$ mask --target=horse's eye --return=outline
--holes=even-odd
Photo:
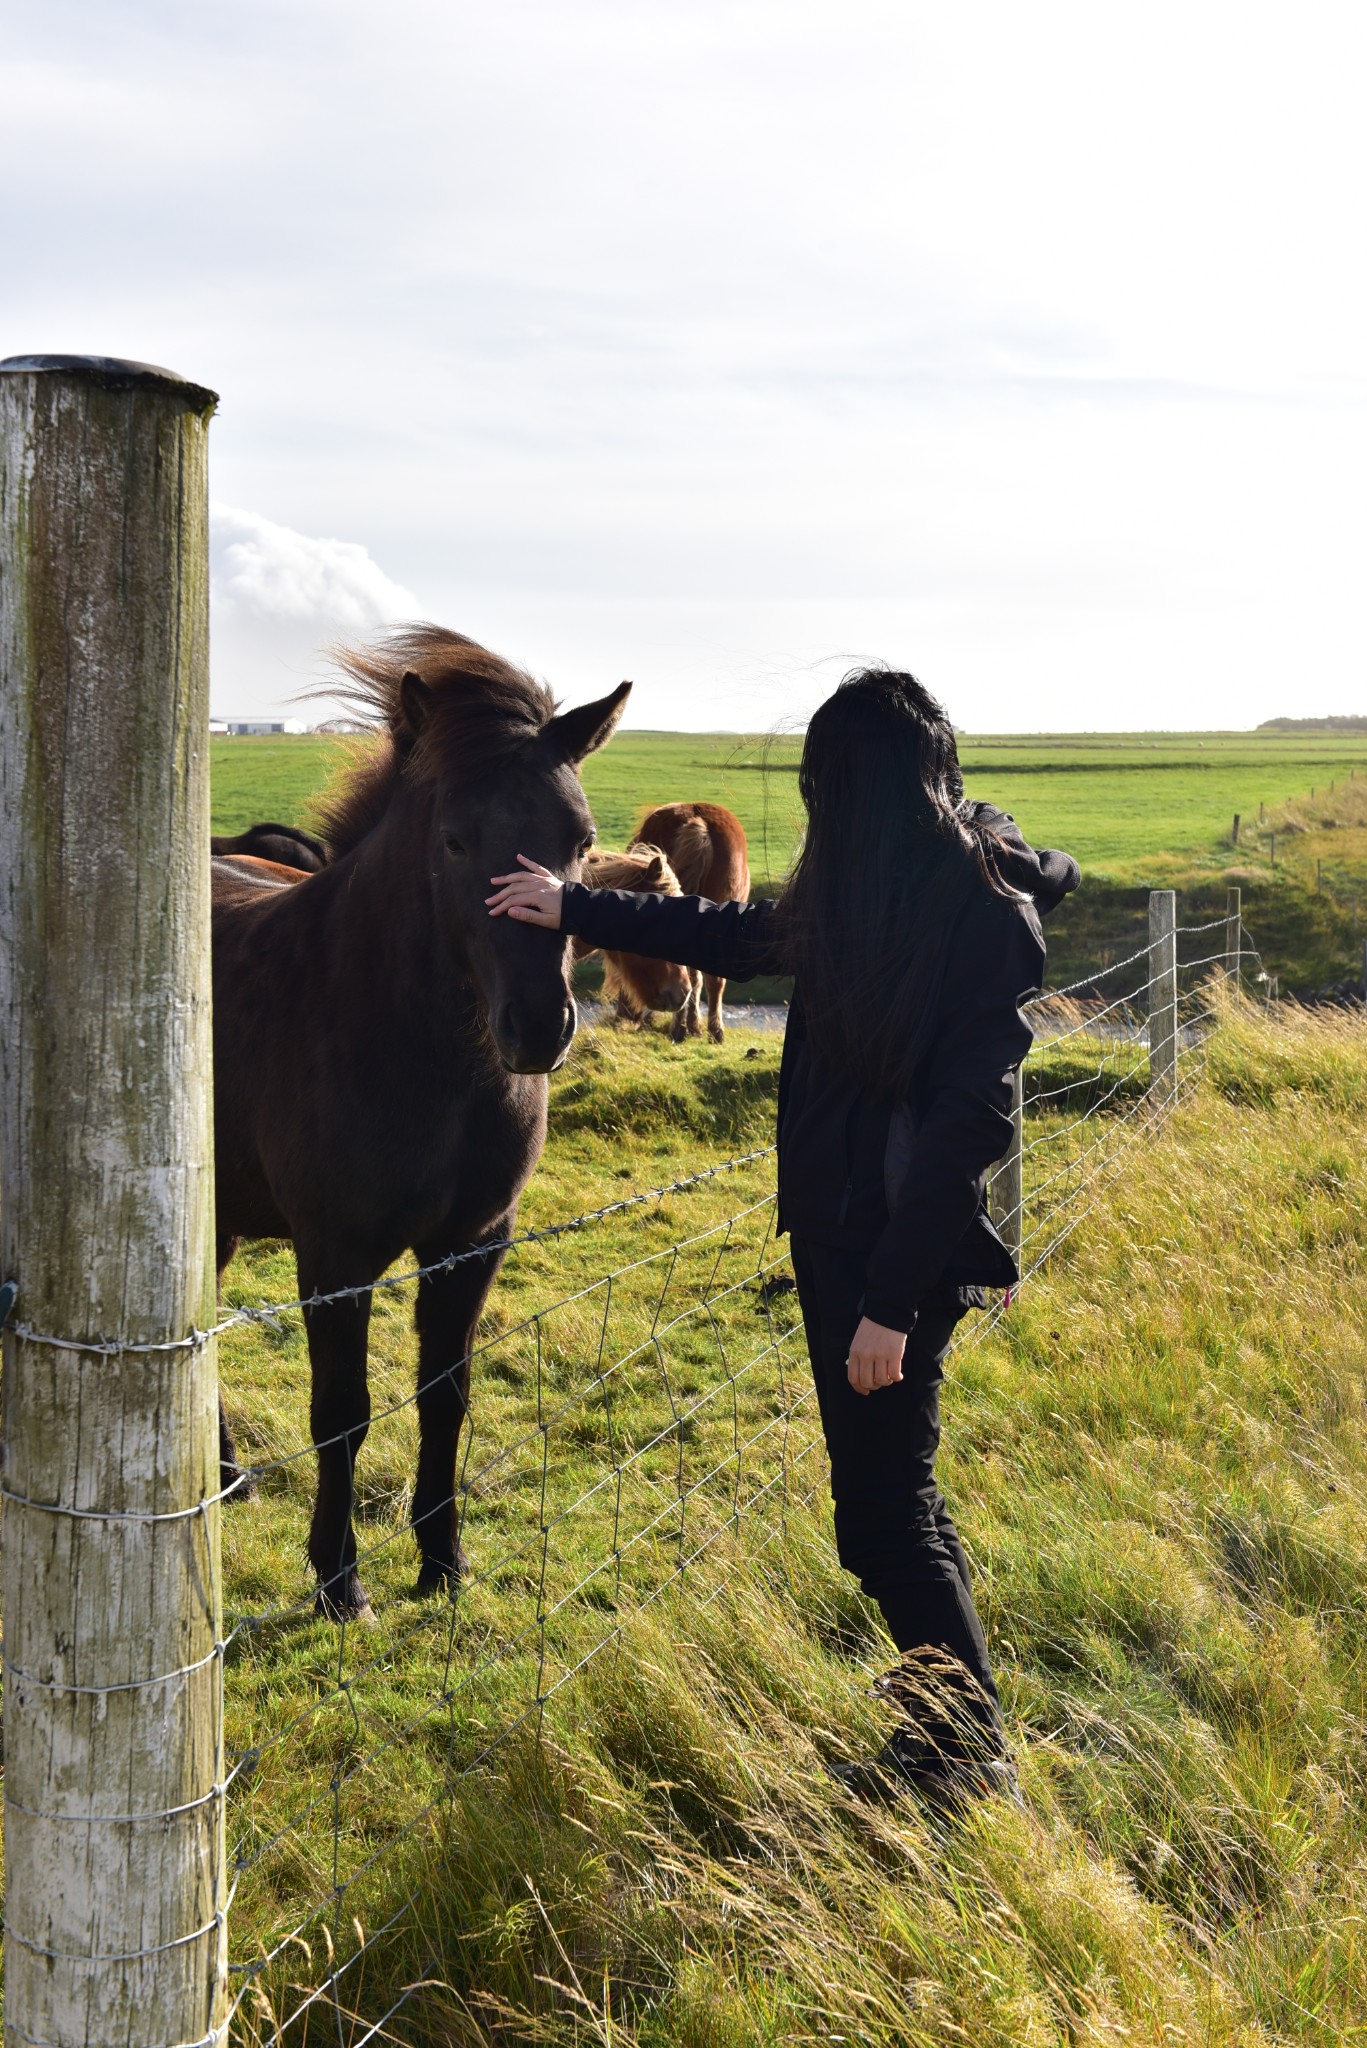
[[[580,858],[585,858],[592,851],[596,841],[596,834],[591,834],[580,844],[579,852]]]
[[[448,833],[443,835],[447,851],[453,855],[463,855],[465,851],[464,845],[460,839],[453,834]]]

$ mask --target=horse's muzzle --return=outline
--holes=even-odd
[[[567,1056],[577,1028],[577,1011],[573,998],[566,998],[558,1018],[533,1016],[513,1002],[504,1003],[495,1024],[494,1035],[500,1056],[509,1071],[521,1074],[548,1073],[560,1068]]]

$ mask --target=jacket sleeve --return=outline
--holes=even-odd
[[[1077,860],[1065,852],[1057,850],[1045,850],[1038,853],[1040,881],[1032,891],[1037,911],[1042,917],[1055,909],[1065,896],[1077,889],[1081,880],[1081,872]]]
[[[987,827],[1007,854],[1001,864],[1002,878],[1030,895],[1038,914],[1043,917],[1056,908],[1064,897],[1080,886],[1081,874],[1079,864],[1070,854],[1055,850],[1036,851],[1025,839],[1013,817],[987,802],[978,802],[970,806],[975,822]]]
[[[903,1331],[910,1329],[920,1300],[936,1285],[979,1208],[984,1172],[1007,1151],[1012,1135],[1013,1076],[1033,1042],[1021,1006],[1040,989],[1045,949],[1032,909],[994,898],[957,939],[938,1026],[918,1100],[921,1110],[909,1165],[893,1212],[868,1261],[864,1311],[874,1322]]]
[[[759,974],[784,973],[774,928],[774,905],[771,900],[714,902],[701,896],[668,897],[653,893],[595,890],[571,882],[565,888],[562,903],[562,929],[593,947],[671,961],[731,980],[745,981]]]

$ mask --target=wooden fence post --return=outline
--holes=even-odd
[[[1151,1097],[1160,1110],[1170,1106],[1176,1095],[1178,1071],[1176,937],[1176,896],[1173,890],[1154,890],[1149,893],[1149,1060]]]
[[[1013,1135],[1009,1149],[994,1169],[991,1186],[991,1209],[994,1224],[1003,1242],[1018,1261],[1020,1256],[1023,1238],[1023,1096],[1022,1072],[1018,1067],[1014,1076],[1012,1110]]]
[[[1241,887],[1229,887],[1227,893],[1227,905],[1225,939],[1225,976],[1238,988],[1241,984],[1242,927],[1241,912]]]
[[[214,1322],[209,942],[207,430],[215,395],[163,371],[101,358],[27,357],[0,363],[0,1277],[18,1283],[18,1302],[4,1338],[5,2041],[9,2048],[214,2043],[227,2024],[218,1507],[215,1346],[193,1334]]]

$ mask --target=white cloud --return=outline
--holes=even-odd
[[[319,656],[335,640],[367,635],[398,619],[416,617],[421,609],[415,594],[389,577],[361,543],[309,535],[247,510],[216,502],[210,516],[213,709],[218,716],[299,714],[291,699],[314,692],[327,681]],[[305,716],[326,716],[327,704],[312,705]]]
[[[256,619],[315,623],[322,631],[357,632],[415,615],[420,607],[413,593],[387,576],[361,543],[307,535],[252,512],[220,503],[211,507],[211,601],[223,617],[244,613]]]

